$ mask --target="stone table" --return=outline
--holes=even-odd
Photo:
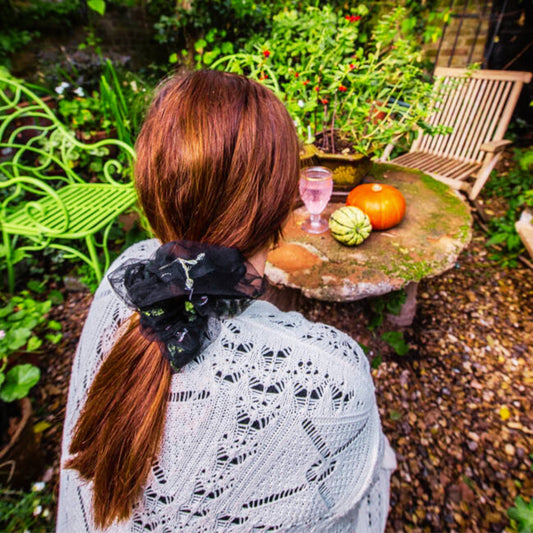
[[[305,207],[298,208],[291,215],[284,230],[284,238],[278,247],[269,254],[266,269],[266,274],[273,287],[297,289],[301,295],[319,300],[343,302],[378,296],[404,288],[407,292],[407,300],[399,317],[392,317],[397,325],[409,325],[414,317],[417,285],[422,278],[436,276],[455,266],[458,255],[470,243],[472,219],[469,207],[459,194],[446,185],[422,173],[394,165],[376,163],[368,176],[364,179],[365,183],[383,183],[393,185],[403,193],[407,206],[405,218],[397,227],[382,231],[373,231],[368,239],[357,247],[346,247],[334,240],[329,232],[318,235],[307,234],[299,227],[308,215]],[[336,203],[335,196],[322,215],[327,217],[344,203]]]

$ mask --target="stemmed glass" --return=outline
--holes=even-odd
[[[301,228],[308,233],[313,234],[319,234],[328,230],[328,222],[322,218],[321,214],[329,202],[333,188],[333,182],[332,173],[328,168],[317,166],[303,169],[300,176],[299,185],[299,189],[300,195],[304,203],[310,214],[310,218],[304,221]]]

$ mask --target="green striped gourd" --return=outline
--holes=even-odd
[[[349,246],[359,245],[370,235],[372,228],[369,217],[359,208],[351,206],[345,206],[338,209],[332,213],[329,219],[329,227],[333,237],[342,244]]]

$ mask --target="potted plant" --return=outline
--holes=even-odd
[[[369,34],[364,30],[368,9],[360,4],[353,13],[344,15],[336,13],[327,5],[321,8],[310,7],[303,11],[283,11],[274,17],[270,38],[262,42],[250,41],[244,51],[220,58],[212,63],[211,67],[249,75],[267,86],[279,96],[294,119],[298,132],[307,144],[315,143],[315,148],[306,150],[303,155],[304,162],[318,163],[332,168],[337,185],[348,185],[351,189],[368,170],[372,155],[379,155],[391,141],[397,141],[424,124],[424,119],[431,113],[432,84],[425,80],[420,49],[412,36],[412,28],[405,25],[407,10],[401,6],[381,16]],[[350,174],[349,169],[360,162],[364,164],[362,172]]]
[[[34,479],[41,466],[33,431],[31,403],[28,398],[29,391],[40,379],[40,369],[28,359],[43,345],[42,336],[55,343],[61,339],[60,324],[52,320],[47,320],[46,316],[51,306],[51,301],[39,302],[30,297],[26,290],[13,297],[0,309],[0,483],[9,484],[14,487],[22,487]]]

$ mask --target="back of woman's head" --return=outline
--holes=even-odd
[[[248,257],[279,237],[282,225],[289,213],[296,193],[299,165],[296,133],[288,114],[273,94],[258,84],[239,76],[211,71],[199,71],[181,78],[172,78],[163,85],[151,107],[137,142],[136,184],[142,206],[157,237],[164,243],[176,240],[186,240],[238,248],[243,255]],[[90,388],[85,405],[76,425],[69,450],[73,456],[65,467],[76,469],[82,478],[93,482],[93,520],[98,527],[108,527],[113,521],[127,518],[140,498],[154,459],[158,453],[164,428],[167,400],[171,379],[171,370],[158,345],[142,335],[139,325],[139,313],[134,313],[126,329],[104,361]]]
[[[171,79],[162,86],[151,107],[137,142],[136,184],[141,202],[156,236],[163,242],[181,239],[236,247],[247,257],[264,246],[273,238],[279,237],[282,225],[289,213],[296,193],[299,167],[297,138],[294,126],[282,103],[268,90],[259,84],[241,76],[215,71],[198,71],[184,77]]]

